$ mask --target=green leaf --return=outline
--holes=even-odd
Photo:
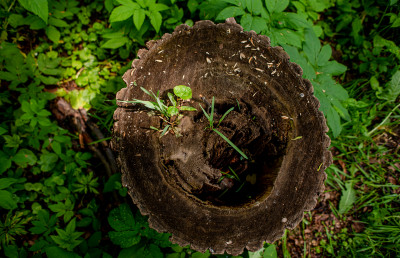
[[[6,171],[11,167],[12,163],[11,159],[5,154],[3,153],[5,152],[0,151],[0,174],[4,173]]]
[[[307,28],[311,26],[310,25],[305,18],[304,18],[300,15],[296,13],[291,13],[291,12],[289,13],[285,13],[285,16],[284,14],[283,18],[286,22],[288,27],[295,29],[303,28]]]
[[[55,166],[58,159],[58,156],[54,153],[46,153],[41,155],[40,160],[38,163],[41,165],[41,169],[43,172],[47,172],[52,170]]]
[[[278,257],[276,249],[276,247],[273,243],[272,245],[269,245],[264,251],[262,258],[276,258]]]
[[[0,181],[0,190],[8,188],[8,187],[17,182],[18,182],[18,180],[14,178],[1,178]]]
[[[172,105],[175,106],[177,105],[177,103],[172,93],[168,92],[168,94],[167,95]]]
[[[125,203],[121,205],[117,208],[113,209],[110,213],[108,217],[108,221],[111,227],[115,230],[120,231],[129,230],[133,230],[135,225],[135,221],[132,213],[129,206]]]
[[[0,71],[0,80],[13,81],[15,81],[19,80],[18,76],[16,74],[8,72],[2,71]]]
[[[257,33],[261,33],[263,30],[267,29],[267,24],[266,20],[260,17],[254,17],[247,13],[246,14],[242,16],[240,23],[244,30],[248,31],[253,30]]]
[[[49,24],[54,26],[57,27],[69,27],[69,24],[66,22],[60,19],[57,19],[53,17],[50,17],[48,23],[49,21]]]
[[[116,49],[121,47],[125,45],[129,41],[128,38],[124,37],[122,38],[117,38],[111,39],[107,41],[102,45],[101,44],[101,48],[103,48]]]
[[[309,60],[312,65],[316,66],[317,62],[317,57],[320,51],[321,47],[320,41],[319,40],[316,36],[314,32],[311,28],[309,28],[305,30],[305,42],[303,48],[303,49]]]
[[[151,11],[155,11],[160,12],[166,10],[170,9],[169,8],[167,5],[159,3],[152,5],[149,6],[149,10]]]
[[[393,102],[396,100],[400,93],[400,70],[398,70],[393,76],[390,81],[386,84],[386,87],[382,94],[377,93],[378,98],[387,100],[391,102]]]
[[[253,16],[256,15],[260,15],[263,8],[263,4],[261,0],[248,0],[246,4],[246,7]]]
[[[184,100],[188,100],[188,99],[192,98],[192,92],[191,88],[184,85],[178,85],[173,88],[174,94],[178,97]]]
[[[29,11],[30,11],[37,15],[47,24],[48,22],[48,13],[49,15],[48,6],[48,1],[46,0],[18,0],[21,5],[26,9]]]
[[[351,182],[347,182],[345,186],[345,189],[342,190],[342,195],[339,204],[339,212],[340,214],[344,214],[345,213],[351,209],[353,205],[356,200],[356,191],[354,190]]]
[[[271,13],[280,13],[284,11],[287,7],[289,3],[289,0],[265,0],[265,3],[270,14]]]
[[[318,68],[318,72],[333,75],[339,75],[343,73],[347,70],[347,67],[345,65],[341,64],[334,60],[335,61],[331,61],[327,62],[324,66]]]
[[[50,25],[46,29],[46,34],[50,40],[54,42],[54,43],[58,43],[60,39],[61,34],[60,33],[55,27]]]
[[[180,110],[185,111],[197,111],[197,109],[193,107],[187,106],[182,106],[181,105]]]
[[[134,10],[133,17],[134,24],[137,30],[141,30],[140,29],[145,19],[145,11],[142,9],[136,9],[138,10]]]
[[[341,123],[340,121],[340,117],[337,111],[332,107],[330,107],[327,111],[326,115],[328,126],[331,128],[334,139],[335,138],[339,135],[342,129]]]
[[[319,54],[318,53],[317,61],[317,65],[320,66],[324,66],[329,60],[332,54],[332,50],[330,46],[331,45],[326,45],[324,46],[323,46]]]
[[[4,208],[9,210],[17,208],[17,205],[14,199],[12,197],[14,196],[9,192],[4,190],[0,190],[0,207]]]
[[[216,20],[224,20],[231,17],[241,16],[241,15],[245,14],[245,12],[241,7],[233,6],[229,6],[224,9],[217,15]]]
[[[115,8],[112,12],[109,19],[111,23],[112,22],[116,22],[123,21],[129,18],[134,14],[134,10],[139,9],[139,5],[137,9],[136,7],[135,9],[125,5],[123,5]]]
[[[162,22],[162,15],[157,11],[154,11],[150,12],[149,16],[152,27],[153,26],[157,33],[159,32]]]
[[[171,107],[168,107],[167,112],[170,117],[174,116],[175,115],[179,114],[179,109],[173,106],[169,106]]]
[[[48,258],[75,258],[82,257],[75,253],[66,251],[66,250],[56,246],[51,246],[44,249]]]
[[[20,149],[17,154],[13,157],[13,161],[19,166],[23,168],[26,168],[28,164],[29,165],[33,166],[32,165],[36,164],[37,160],[37,158],[33,152],[27,149]]]
[[[132,246],[140,242],[141,238],[141,237],[137,232],[133,231],[110,231],[109,234],[110,239],[113,243],[122,247],[123,248],[127,248]]]

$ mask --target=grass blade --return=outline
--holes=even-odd
[[[227,111],[226,111],[219,121],[218,126],[217,124],[217,128],[220,124],[229,113],[233,110],[234,110],[234,107],[231,108]]]
[[[204,114],[209,121],[210,121],[210,117],[200,104],[199,105],[201,108]]]
[[[210,120],[210,129],[213,129],[213,122],[214,106],[215,98],[213,95],[211,109],[210,117],[209,122]]]
[[[229,166],[228,165],[229,170],[234,174],[235,177],[238,181],[242,181],[240,179],[233,169]]]
[[[236,150],[243,158],[248,159],[248,158],[239,148],[224,135],[222,133],[215,129],[211,129],[214,131],[221,137]]]

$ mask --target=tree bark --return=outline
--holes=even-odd
[[[151,116],[141,105],[119,102],[114,115],[115,122],[112,145],[118,156],[117,161],[122,172],[122,182],[143,215],[148,215],[150,226],[160,232],[172,233],[171,241],[183,246],[190,244],[193,249],[203,252],[208,249],[216,254],[228,253],[234,255],[242,254],[244,247],[253,252],[261,248],[264,241],[273,242],[282,236],[285,228],[293,228],[302,220],[303,212],[315,207],[318,195],[324,190],[325,168],[332,163],[331,153],[327,149],[330,145],[325,118],[319,109],[319,102],[313,95],[313,88],[309,81],[302,78],[302,69],[296,64],[289,62],[289,57],[281,47],[271,47],[268,37],[245,31],[232,18],[221,24],[215,24],[209,21],[199,21],[192,28],[185,25],[178,26],[172,34],[165,34],[160,40],[147,42],[147,50],[141,49],[138,53],[139,59],[133,61],[132,68],[122,77],[128,86],[117,93],[117,100],[152,100],[139,87],[155,92],[159,91],[162,98],[177,85],[190,86],[193,92],[193,99],[186,104],[196,108],[198,112],[186,112],[178,127],[182,136],[177,138],[172,132],[163,136],[149,127],[161,128],[165,125],[158,116]],[[234,107],[217,129],[249,156],[248,160],[244,159],[216,133],[206,128],[209,123],[198,105],[207,106],[215,96],[215,118],[217,122],[229,108]],[[233,169],[239,178],[220,178]]]

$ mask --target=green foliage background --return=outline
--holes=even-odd
[[[191,25],[197,20],[208,19],[222,23],[227,17],[235,17],[245,30],[252,30],[270,37],[273,46],[282,46],[303,70],[303,77],[311,81],[327,120],[335,149],[339,153],[335,159],[345,163],[351,172],[345,173],[336,163],[329,168],[327,184],[343,193],[338,207],[331,207],[333,213],[344,222],[347,216],[355,216],[367,226],[363,233],[349,232],[313,247],[322,255],[363,256],[398,256],[400,252],[399,196],[392,193],[400,186],[388,181],[388,166],[394,168],[393,176],[400,175],[399,153],[374,141],[379,136],[392,133],[399,125],[400,64],[400,20],[398,0],[294,0],[107,0],[82,1],[70,0],[1,0],[0,5],[1,28],[0,43],[0,143],[0,253],[7,257],[47,256],[52,257],[132,257],[210,257],[210,252],[203,254],[169,243],[169,234],[160,234],[149,228],[145,217],[137,213],[120,182],[120,174],[108,176],[88,150],[79,146],[79,136],[59,126],[50,111],[49,102],[58,96],[65,99],[76,109],[85,108],[108,140],[111,134],[113,112],[115,108],[115,93],[125,85],[121,77],[146,41],[156,39],[183,23]],[[242,257],[276,257],[276,245],[266,243],[265,248],[255,253],[245,252]],[[371,158],[383,159],[387,164],[371,165]],[[366,215],[361,212],[366,206],[371,213]],[[76,85],[67,91],[68,85]],[[286,248],[282,255],[288,256]]]

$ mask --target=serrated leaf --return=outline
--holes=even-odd
[[[244,14],[245,14],[245,12],[241,7],[233,6],[229,6],[224,9],[217,15],[216,20],[224,20],[231,17],[235,17],[240,16]]]
[[[340,214],[344,214],[345,213],[351,209],[353,205],[356,200],[356,191],[354,190],[351,182],[347,182],[345,186],[345,189],[342,190],[342,195],[339,204],[339,212]]]
[[[328,63],[323,66],[318,68],[318,72],[333,75],[339,75],[343,73],[347,70],[347,67],[345,65],[341,64],[336,61],[329,61]]]
[[[388,100],[388,101],[393,102],[396,100],[400,93],[400,70],[398,70],[393,76],[390,81],[386,84],[386,87],[382,94],[379,94],[377,93],[378,98]]]
[[[134,9],[124,5],[123,5],[115,8],[112,12],[109,19],[111,23],[112,22],[116,22],[123,21],[131,17],[134,13]],[[137,7],[136,9],[138,9]]]
[[[332,54],[332,50],[330,46],[331,45],[326,45],[324,46],[323,46],[319,54],[318,53],[317,61],[317,65],[320,66],[324,66],[329,60]]]
[[[285,13],[283,17],[283,18],[286,22],[287,26],[290,28],[297,29],[302,28],[306,28],[310,27],[310,25],[305,18],[300,15],[296,13],[291,13]]]
[[[246,7],[252,15],[259,15],[261,14],[261,10],[264,8],[261,0],[248,0],[246,3]]]
[[[170,9],[169,8],[167,5],[159,3],[155,3],[157,4],[151,5],[149,6],[149,10],[151,11],[155,11],[160,12],[166,10]]]
[[[9,210],[17,208],[17,205],[14,199],[12,197],[14,196],[9,192],[4,190],[0,190],[0,207],[4,208]]]
[[[134,10],[133,18],[134,24],[137,30],[141,30],[140,29],[142,26],[145,19],[145,11],[142,9],[136,9],[138,10]]]
[[[303,49],[309,60],[312,65],[316,66],[317,62],[317,57],[320,52],[321,46],[319,39],[316,36],[314,32],[311,28],[309,28],[305,30],[305,42],[303,46]]]
[[[149,16],[152,27],[153,26],[157,33],[159,32],[162,22],[162,15],[157,11],[153,11],[149,13]]]
[[[58,43],[60,39],[61,34],[60,33],[55,27],[50,25],[46,29],[46,34],[50,40],[54,42],[54,43]]]
[[[274,8],[272,12],[276,13],[280,13],[284,11],[287,7],[289,4],[289,0],[275,0]],[[270,0],[269,2],[271,2]]]
[[[267,28],[267,25],[266,20],[260,17],[254,17],[247,13],[246,14],[242,16],[240,23],[244,30],[247,31],[253,30],[257,33],[261,33],[263,30]]]
[[[337,111],[331,106],[328,109],[326,113],[327,123],[329,127],[332,131],[333,137],[335,138],[341,133],[342,127],[341,123],[340,122],[340,117]]]
[[[49,15],[48,6],[48,1],[46,0],[18,0],[21,5],[26,9],[29,11],[30,11],[37,15],[47,24],[48,22],[48,13]]]

